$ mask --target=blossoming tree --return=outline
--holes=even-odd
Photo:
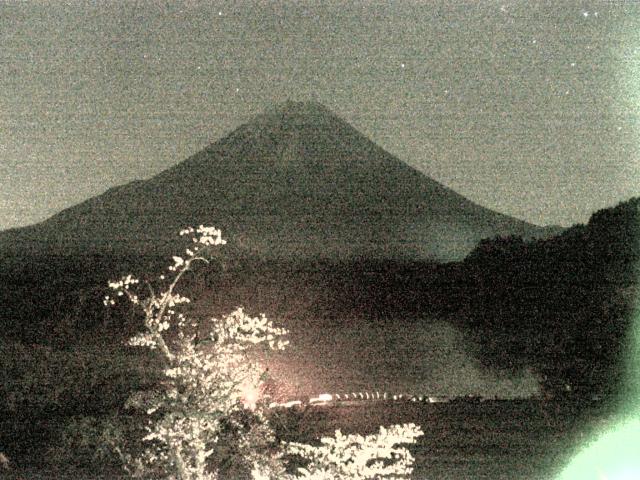
[[[164,363],[163,382],[154,392],[137,392],[128,400],[127,406],[141,410],[149,419],[142,453],[130,454],[116,441],[112,446],[122,459],[125,470],[133,477],[184,480],[214,480],[223,473],[248,476],[257,480],[297,478],[318,479],[407,477],[412,471],[413,458],[407,448],[398,445],[415,442],[422,433],[419,427],[412,424],[382,428],[378,434],[369,436],[343,435],[337,430],[335,438],[323,438],[320,447],[296,443],[278,444],[268,420],[268,409],[259,394],[265,375],[260,366],[249,360],[248,351],[258,346],[283,350],[287,344],[285,329],[277,327],[263,315],[252,317],[239,308],[221,319],[211,318],[205,326],[208,332],[204,339],[198,339],[198,329],[202,326],[188,319],[179,309],[190,300],[174,291],[182,276],[198,262],[210,262],[212,248],[226,244],[217,228],[201,226],[182,230],[180,236],[191,235],[193,244],[184,257],[174,256],[169,271],[173,272],[173,280],[167,280],[163,274],[159,280],[168,284],[162,292],[156,292],[150,284],[144,297],[138,291],[139,280],[129,275],[109,284],[114,293],[104,299],[105,305],[113,305],[118,297],[126,298],[144,313],[144,330],[129,340],[130,345],[158,350]],[[287,473],[285,458],[288,454],[300,457],[306,466],[293,473]]]

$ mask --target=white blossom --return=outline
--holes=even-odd
[[[140,333],[133,337],[128,340],[128,345],[133,346],[139,346],[143,347],[156,348],[157,344],[153,337],[147,333]]]
[[[288,453],[300,456],[308,462],[305,468],[300,468],[298,478],[318,480],[323,479],[350,479],[359,480],[379,478],[397,478],[409,476],[413,469],[414,458],[406,447],[400,445],[415,443],[417,438],[423,434],[419,426],[412,424],[390,426],[389,428],[380,427],[379,433],[367,436],[357,435],[343,435],[339,429],[335,433],[335,437],[322,437],[320,446],[292,443],[288,444]]]
[[[156,390],[134,393],[124,407],[138,409],[150,417],[144,441],[148,447],[138,456],[126,455],[118,448],[126,469],[134,476],[188,480],[213,480],[218,478],[217,465],[214,460],[222,435],[233,435],[224,442],[232,442],[239,461],[254,480],[331,479],[357,479],[407,476],[412,470],[413,459],[407,448],[397,445],[411,443],[423,432],[413,424],[383,428],[375,436],[344,435],[337,430],[335,438],[322,438],[320,447],[295,443],[279,446],[266,416],[262,367],[247,360],[246,352],[258,346],[281,350],[287,345],[287,330],[277,326],[263,314],[251,316],[240,307],[219,319],[211,318],[207,324],[210,333],[202,340],[196,341],[195,329],[200,326],[178,310],[191,301],[173,290],[183,273],[191,268],[193,261],[206,260],[209,249],[226,243],[218,229],[201,225],[180,230],[180,236],[193,235],[192,240],[197,246],[186,250],[187,260],[175,255],[169,270],[175,272],[175,278],[166,290],[157,293],[151,288],[147,296],[130,291],[139,281],[130,275],[108,284],[117,296],[124,296],[143,312],[145,330],[128,340],[128,344],[158,350],[165,360],[164,378]],[[308,464],[295,475],[286,474],[283,458],[285,453],[301,456]],[[114,299],[107,295],[102,302],[113,306]],[[170,341],[165,335],[173,327],[176,333]],[[244,426],[243,416],[249,419],[248,427]]]

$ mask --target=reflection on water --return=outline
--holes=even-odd
[[[443,321],[386,324],[384,328],[374,325],[327,327],[317,330],[289,326],[291,343],[284,352],[269,353],[269,357],[261,360],[269,365],[269,373],[282,389],[282,399],[289,399],[316,395],[321,392],[385,391],[397,393],[455,396],[475,395],[490,398],[519,398],[539,395],[538,379],[528,370],[513,376],[502,376],[482,368],[476,359],[468,339],[455,326]]]

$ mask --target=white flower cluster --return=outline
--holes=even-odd
[[[127,344],[131,346],[147,347],[153,349],[157,348],[157,344],[153,336],[148,333],[139,333],[133,337],[128,340]]]
[[[166,299],[168,307],[174,307],[174,306],[186,303],[190,303],[191,300],[187,297],[179,294],[169,294]]]
[[[378,433],[366,436],[358,435],[344,435],[337,429],[334,437],[322,437],[320,446],[292,443],[288,444],[288,453],[300,456],[309,462],[305,468],[300,468],[298,477],[309,480],[350,479],[359,480],[385,478],[402,478],[410,475],[413,470],[414,459],[407,448],[399,445],[415,443],[417,438],[423,435],[422,429],[414,424],[393,425],[389,428],[381,427]]]
[[[108,283],[109,287],[116,292],[117,296],[122,296],[126,294],[133,303],[137,303],[138,299],[136,295],[134,295],[129,292],[129,288],[131,285],[135,285],[139,283],[139,280],[135,278],[130,275],[125,276],[127,277],[122,277],[120,280]],[[103,305],[115,305],[115,299],[114,299],[108,295],[106,295],[103,300]]]
[[[122,277],[119,281],[113,282],[109,282],[109,287],[114,290],[118,290],[123,288],[128,289],[130,285],[138,284],[139,280],[135,278],[130,275],[125,276],[127,277]]]
[[[177,269],[185,264],[185,262],[183,258],[178,256],[173,256],[172,258],[175,264],[170,266],[167,268],[171,271],[176,271]]]
[[[197,235],[192,238],[193,242],[208,246],[226,245],[226,240],[222,239],[221,230],[213,227],[206,227],[201,225],[195,229],[193,227],[189,227],[180,231],[180,235],[182,236],[196,233]]]
[[[222,239],[222,235],[221,230],[211,227],[200,226],[196,228],[192,227],[185,228],[179,232],[180,236],[195,234],[192,238],[192,242],[197,245],[192,248],[186,248],[187,259],[179,256],[172,256],[174,264],[168,267],[169,271],[175,271],[188,269],[192,260],[198,260],[207,261],[206,257],[199,253],[201,247],[206,247],[202,250],[204,251],[209,247],[222,245],[226,244],[226,240]]]
[[[282,338],[289,333],[286,329],[274,326],[273,322],[267,319],[264,313],[257,317],[252,317],[246,314],[241,307],[221,319],[223,320],[212,319],[213,326],[211,337],[221,343],[227,343],[235,346],[238,351],[245,350],[254,345],[266,342],[271,349],[282,350],[290,343]]]

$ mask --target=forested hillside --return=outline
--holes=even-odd
[[[511,369],[525,364],[532,365],[547,378],[550,387],[565,390],[606,391],[616,385],[623,371],[622,361],[636,300],[640,253],[640,199],[634,198],[615,207],[595,212],[586,225],[577,225],[551,239],[526,242],[516,236],[482,241],[462,264],[458,278],[468,277],[468,289],[461,297],[460,317],[483,346],[481,354],[485,363],[501,368]]]

